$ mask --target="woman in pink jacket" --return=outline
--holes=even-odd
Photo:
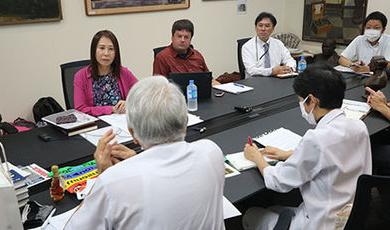
[[[103,30],[95,34],[91,42],[90,57],[91,61],[90,65],[81,69],[75,74],[74,81],[74,103],[75,109],[94,116],[125,112],[125,101],[130,88],[137,82],[137,78],[126,68],[121,65],[119,45],[116,37],[111,31]]]

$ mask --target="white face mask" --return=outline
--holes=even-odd
[[[366,37],[368,41],[373,42],[377,40],[381,37],[381,30],[373,29],[365,29],[364,34],[365,38]]]
[[[302,115],[302,116],[308,123],[312,125],[316,125],[317,123],[312,112],[313,112],[314,108],[313,106],[313,109],[308,113],[307,113],[304,107],[304,104],[308,97],[308,95],[303,101],[299,102],[300,108]]]

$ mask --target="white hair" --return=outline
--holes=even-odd
[[[144,148],[148,148],[154,145],[179,141],[183,141],[186,133],[187,122],[188,120],[186,102],[183,94],[175,85],[171,83],[163,76],[155,76],[145,78],[136,83],[131,89],[126,100],[128,127],[133,130],[134,136]]]

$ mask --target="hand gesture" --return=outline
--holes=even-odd
[[[111,156],[111,160],[113,164],[115,164],[121,161],[129,158],[136,155],[136,153],[134,150],[130,149],[125,146],[121,144],[117,144],[112,146]]]
[[[106,132],[98,142],[97,147],[94,154],[94,158],[95,158],[98,171],[101,173],[105,170],[113,165],[112,161],[111,160],[112,144],[109,143],[115,138],[115,134],[114,134],[112,129],[110,129],[110,130]]]
[[[367,102],[373,109],[378,111],[382,113],[384,111],[388,108],[387,100],[384,94],[379,90],[375,92],[375,91],[368,87],[365,88],[365,89],[369,94],[368,99],[367,97]]]

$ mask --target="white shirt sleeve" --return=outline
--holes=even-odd
[[[242,58],[246,73],[247,73],[251,76],[255,75],[270,76],[272,73],[272,68],[266,68],[262,67],[262,62],[256,60],[256,53],[255,44],[256,40],[252,38],[242,46]]]
[[[282,55],[281,53],[282,57],[282,62],[283,64],[292,68],[295,70],[296,68],[296,60],[292,58],[292,57],[288,49],[283,45],[282,46]]]
[[[360,37],[361,36],[357,36],[344,50],[343,52],[342,50],[341,56],[342,56],[352,61],[358,59],[358,54],[357,50]]]
[[[275,191],[280,192],[287,192],[295,188],[299,187],[316,176],[321,169],[320,152],[321,150],[318,144],[316,144],[313,138],[306,138],[304,137],[291,156],[284,162],[280,162],[274,166],[269,166],[264,169],[263,175],[266,187]],[[310,132],[309,130],[305,136]]]

